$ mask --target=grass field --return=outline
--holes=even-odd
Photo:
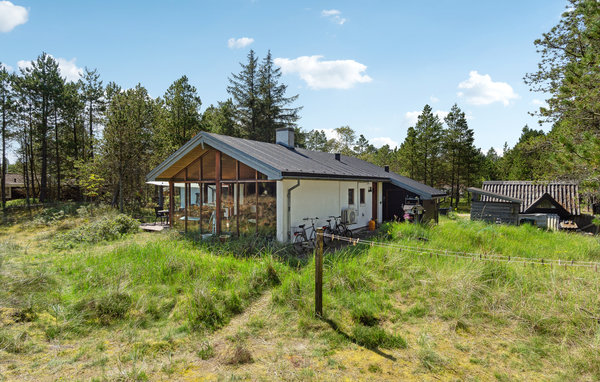
[[[13,216],[0,232],[0,380],[341,380],[600,380],[600,274],[588,269],[524,265],[423,256],[390,248],[352,246],[326,255],[324,269],[324,319],[313,318],[314,268],[312,261],[294,261],[282,246],[251,239],[220,245],[216,243],[196,243],[174,233],[139,233],[127,218],[102,208],[38,210],[34,216]],[[600,247],[597,237],[539,231],[532,227],[511,227],[481,224],[460,219],[443,219],[438,226],[426,227],[405,224],[383,225],[376,240],[416,247],[563,260],[600,260]]]

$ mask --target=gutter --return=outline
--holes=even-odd
[[[300,179],[297,179],[297,184],[287,189],[287,207],[288,211],[287,216],[287,231],[288,241],[292,242],[291,241],[291,192],[295,189],[300,186]]]

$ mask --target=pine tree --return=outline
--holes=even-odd
[[[242,70],[237,74],[232,73],[227,90],[232,97],[236,110],[236,120],[242,137],[250,139],[268,142],[274,142],[276,128],[284,127],[297,128],[296,123],[299,118],[300,107],[291,107],[291,104],[297,100],[298,95],[286,97],[287,85],[280,83],[281,73],[279,68],[275,67],[270,50],[260,65],[254,51],[250,49],[246,64],[240,63]]]
[[[254,51],[250,50],[247,57],[248,60],[246,64],[240,63],[242,69],[239,74],[231,74],[229,81],[230,85],[227,88],[228,93],[233,97],[237,112],[236,118],[241,130],[241,135],[246,138],[255,139],[259,136],[258,129],[260,111],[259,92],[259,88],[258,59],[255,55]]]
[[[167,90],[163,98],[164,99],[166,136],[168,140],[168,146],[172,147],[173,151],[179,148],[200,131],[200,127],[201,113],[200,115],[201,100],[197,93],[197,89],[189,83],[188,77],[184,75],[173,83]]]
[[[9,140],[10,129],[15,109],[13,90],[13,78],[6,68],[0,64],[0,92],[1,136],[2,142],[1,146],[2,153],[0,173],[0,190],[2,198],[2,208],[4,212],[6,209],[6,182],[7,162],[6,151]]]
[[[43,53],[36,60],[31,62],[31,66],[22,69],[22,73],[24,78],[24,88],[27,92],[38,120],[36,121],[37,129],[34,129],[36,139],[40,141],[41,150],[40,151],[41,160],[40,181],[40,189],[39,198],[41,202],[45,202],[49,199],[48,176],[48,165],[49,157],[48,153],[50,124],[49,123],[51,116],[53,105],[61,94],[64,81],[60,75],[57,61],[45,53]],[[35,182],[35,177],[32,173],[32,183]]]
[[[306,144],[306,148],[310,150],[317,151],[328,152],[332,149],[330,143],[328,140],[324,131],[322,130],[312,130],[307,133]]]
[[[280,68],[274,66],[270,49],[260,66],[259,70],[258,91],[259,95],[260,113],[258,130],[255,139],[266,142],[274,142],[276,129],[284,127],[292,128],[296,128],[296,122],[299,118],[298,113],[301,109],[300,107],[288,107],[300,97],[296,95],[290,97],[286,97],[287,85],[280,83],[281,73]]]
[[[433,114],[431,107],[429,105],[425,105],[422,112],[419,116],[415,126],[416,138],[416,143],[418,155],[421,159],[423,168],[422,175],[422,179],[423,183],[433,186],[440,173],[441,156],[442,152],[441,142],[443,131],[443,126],[438,116]]]
[[[84,70],[83,78],[79,82],[82,89],[87,111],[88,133],[88,155],[92,160],[94,156],[94,144],[95,140],[94,129],[94,123],[98,118],[98,113],[102,111],[104,107],[104,99],[103,101],[104,89],[97,69],[91,70],[86,67]]]

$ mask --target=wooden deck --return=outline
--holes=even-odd
[[[140,225],[140,229],[145,230],[143,231],[158,232],[168,229],[170,229],[170,226],[161,224],[145,223],[144,223]]]

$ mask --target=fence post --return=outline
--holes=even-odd
[[[323,270],[323,228],[317,228],[317,246],[315,254],[315,314],[318,318],[323,316],[322,303],[322,292]]]

